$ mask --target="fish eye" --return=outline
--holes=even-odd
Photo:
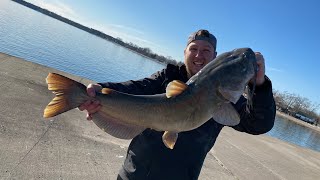
[[[237,58],[239,56],[237,56],[233,54],[231,54],[228,58],[228,60],[233,60]]]

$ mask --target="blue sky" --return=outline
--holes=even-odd
[[[319,78],[320,64],[319,56],[320,48],[320,1],[316,0],[295,1],[289,0],[270,0],[266,1],[258,0],[225,0],[221,1],[209,0],[196,1],[176,0],[104,0],[26,0],[28,1],[85,25],[122,39],[127,42],[132,42],[143,47],[148,47],[154,52],[166,56],[170,56],[177,60],[183,61],[183,53],[188,35],[192,32],[199,29],[206,29],[215,34],[218,40],[217,54],[241,47],[251,47],[254,51],[259,51],[264,55],[266,63],[266,73],[272,81],[275,89],[298,94],[309,99],[314,103],[320,103],[320,82]]]

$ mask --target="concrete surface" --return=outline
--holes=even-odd
[[[54,95],[46,89],[45,78],[49,72],[57,72],[68,76],[88,85],[90,81],[64,73],[14,57],[0,53],[0,179],[116,179],[117,173],[123,162],[129,141],[122,140],[114,138],[101,131],[98,127],[91,122],[85,120],[85,114],[77,110],[73,110],[69,112],[48,120],[42,118],[43,109]],[[204,180],[218,179],[263,180],[284,179],[295,180],[308,179],[313,180],[320,179],[320,153],[312,150],[302,148],[265,135],[255,136],[235,131],[230,128],[224,128],[215,146],[207,156],[199,179]]]

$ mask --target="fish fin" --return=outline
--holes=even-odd
[[[178,133],[176,132],[165,131],[162,137],[162,140],[165,146],[170,149],[173,149],[178,138]]]
[[[219,92],[223,95],[222,96],[231,102],[236,103],[239,99],[240,97],[243,93],[243,91],[234,91],[226,89],[219,88]]]
[[[52,99],[52,100],[47,106],[44,110],[44,114],[43,116],[44,118],[48,118],[53,117],[63,112],[70,110],[68,104],[67,100],[66,100],[65,96],[57,96]]]
[[[221,124],[229,126],[233,126],[239,124],[240,120],[240,116],[234,107],[229,103],[224,103],[219,109],[219,110],[214,113],[213,114],[213,119],[217,122]]]
[[[93,115],[93,122],[101,129],[107,133],[117,138],[124,139],[132,139],[146,129],[146,128],[143,127],[130,124],[127,124],[120,121],[115,118],[108,115],[100,111],[94,114]]]
[[[180,94],[185,90],[186,90],[188,86],[183,82],[178,80],[173,80],[175,81],[171,81],[167,86],[166,91],[166,97],[168,98],[176,96]]]
[[[46,81],[48,85],[48,89],[53,92],[55,96],[52,101],[48,104],[44,110],[44,112],[43,117],[46,118],[53,117],[57,115],[77,107],[86,100],[86,88],[84,85],[73,80],[61,75],[53,73],[49,73],[46,79]],[[82,94],[85,96],[80,96],[76,98],[74,98],[75,93]]]
[[[109,88],[103,88],[101,91],[102,94],[109,94],[113,92],[111,91],[115,91],[113,89]]]
[[[250,112],[253,108],[253,99],[252,101],[254,94],[254,92],[255,86],[252,91],[249,86],[248,84],[245,89],[244,95],[243,96],[247,99],[246,112],[250,113]]]

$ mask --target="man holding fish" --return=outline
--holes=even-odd
[[[164,132],[148,128],[144,130],[133,138],[128,148],[126,158],[122,168],[119,173],[118,179],[143,180],[143,179],[158,180],[177,180],[198,179],[204,160],[207,154],[213,146],[220,132],[225,125],[229,126],[236,130],[256,135],[268,132],[273,127],[275,116],[275,105],[273,97],[271,81],[265,75],[265,64],[264,59],[261,53],[255,51],[256,67],[254,75],[249,77],[248,89],[255,92],[246,94],[250,97],[250,102],[240,94],[244,91],[237,91],[233,89],[224,90],[218,89],[219,98],[225,98],[233,96],[235,94],[239,94],[240,98],[230,98],[229,103],[220,104],[219,107],[229,107],[225,109],[214,111],[213,115],[204,123],[194,129],[178,133],[173,130]],[[187,45],[184,51],[184,65],[175,65],[169,64],[166,68],[161,71],[157,72],[150,77],[135,81],[129,81],[121,83],[108,83],[90,84],[87,88],[87,92],[90,97],[94,97],[102,88],[106,88],[130,94],[141,95],[149,95],[167,93],[167,98],[178,96],[181,92],[170,89],[170,82],[175,81],[179,87],[182,83],[182,91],[185,91],[184,82],[188,85],[196,85],[194,77],[200,78],[201,72],[207,64],[215,59],[217,55],[216,49],[217,41],[214,35],[205,30],[200,30],[191,34],[188,40]],[[79,106],[80,111],[87,110],[87,120],[93,119],[96,113],[100,111],[102,107],[102,103],[98,100],[91,99]],[[234,112],[230,107],[236,110],[240,119],[236,120],[229,116]],[[227,63],[220,63],[216,71],[225,67]],[[183,109],[177,109],[177,114],[183,113]],[[221,80],[221,84],[228,84],[228,81]],[[229,69],[228,73],[232,73],[231,71],[239,69]],[[226,58],[230,58],[235,55],[232,54]],[[168,96],[168,90],[172,92]],[[168,121],[171,117],[167,117]]]

